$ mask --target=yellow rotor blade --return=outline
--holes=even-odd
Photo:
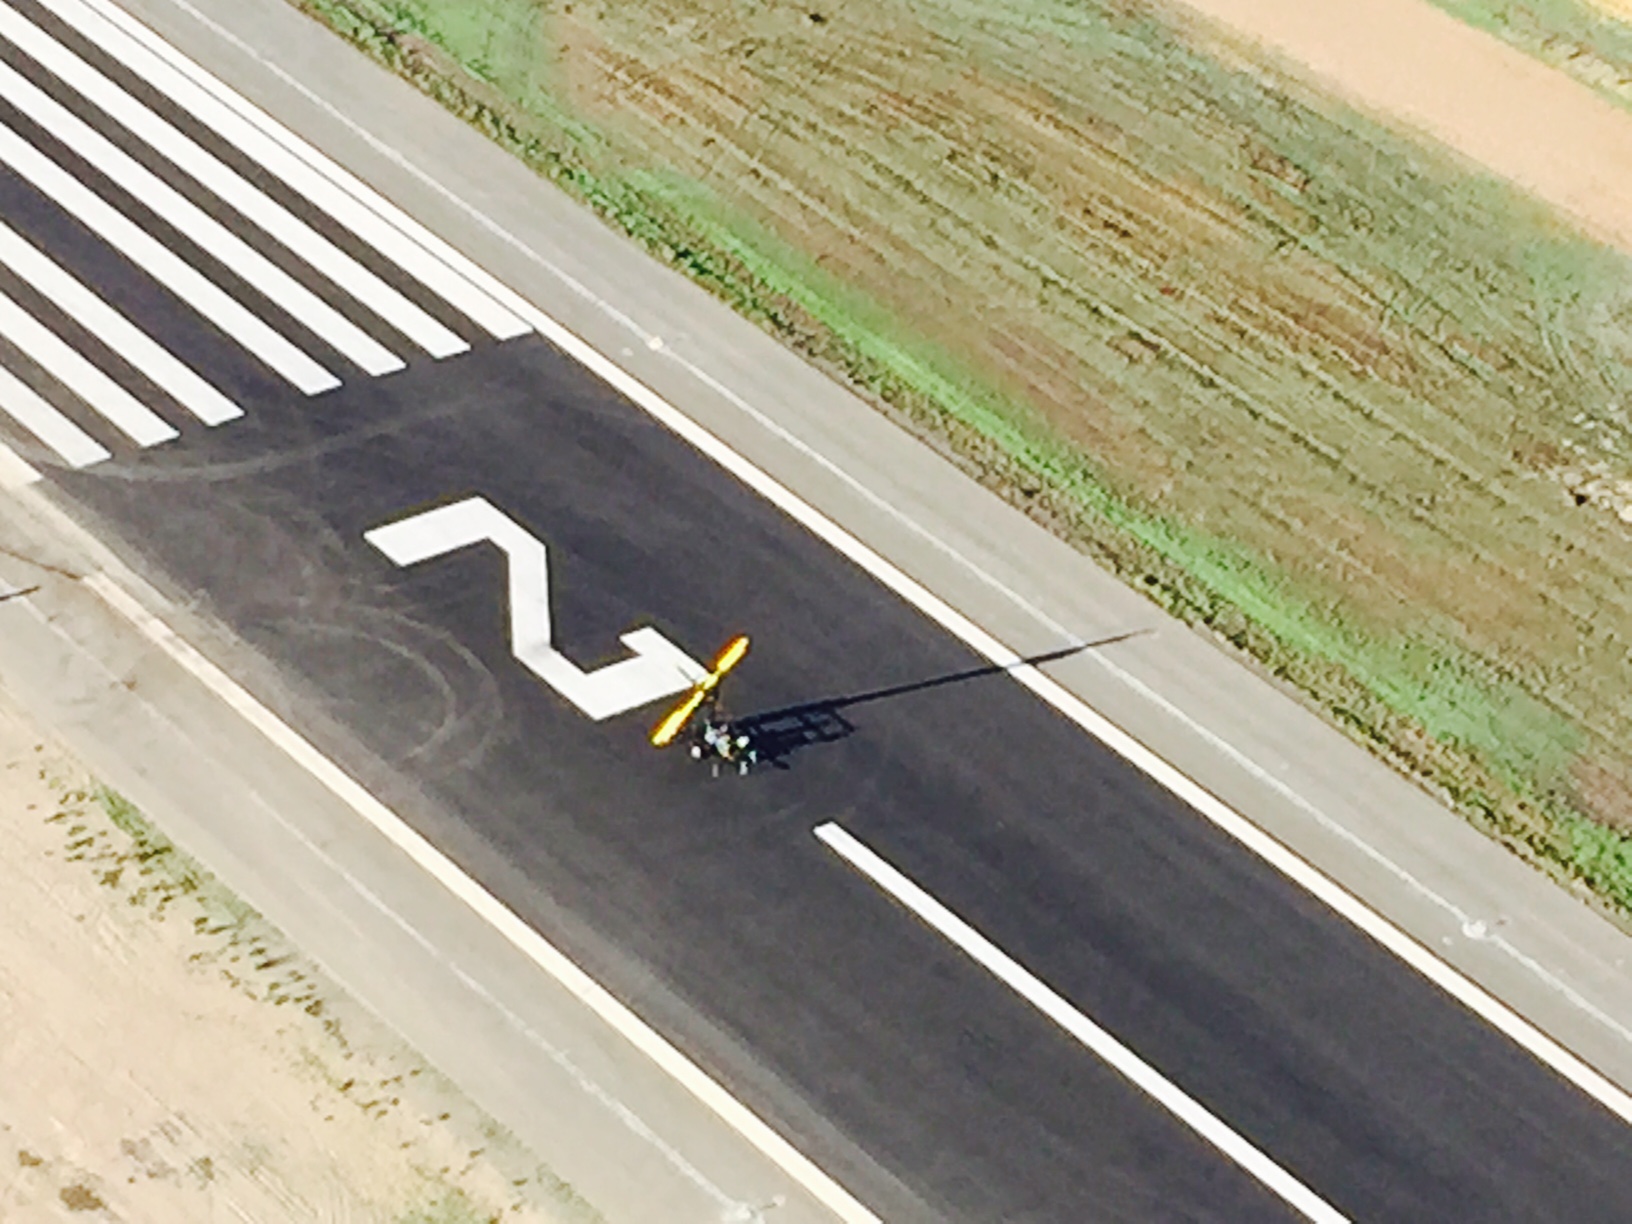
[[[724,648],[716,659],[710,677],[704,679],[711,689],[728,672],[737,665],[747,652],[749,647],[749,638],[744,635],[734,639]]]
[[[663,747],[672,742],[685,726],[706,697],[706,690],[699,685],[693,689],[690,695],[664,718],[651,733],[650,740],[655,747]]]
[[[688,696],[665,717],[652,731],[650,741],[656,747],[665,747],[681,732],[707,696],[720,682],[727,673],[738,664],[748,651],[749,639],[745,636],[737,636],[720,652],[711,671],[699,681]]]

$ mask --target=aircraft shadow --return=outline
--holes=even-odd
[[[1079,643],[1028,657],[1008,665],[989,665],[859,693],[824,698],[733,718],[732,724],[751,737],[762,762],[783,769],[789,768],[787,758],[802,750],[842,740],[855,732],[856,728],[841,712],[853,707],[888,700],[936,688],[1000,675],[1025,666],[1037,666],[1137,637],[1151,630],[1135,630],[1090,642]]]

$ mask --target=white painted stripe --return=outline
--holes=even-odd
[[[0,61],[0,96],[29,116],[79,156],[277,305],[369,374],[381,376],[404,368],[404,362],[355,324],[18,73]]]
[[[528,318],[542,336],[728,472],[1019,683],[1195,809],[1218,828],[1309,893],[1530,1053],[1625,1121],[1632,1125],[1632,1096],[1332,880],[1035,667],[1018,654],[749,461],[542,311],[529,307]]]
[[[498,339],[512,339],[530,330],[509,301],[515,296],[477,266],[346,171],[175,50],[117,6],[96,0],[42,0],[44,6],[127,68],[227,140]]]
[[[0,122],[0,162],[4,162],[196,310],[203,317],[309,396],[338,387],[341,381],[145,233]]]
[[[1346,1218],[1292,1175],[945,906],[847,831],[831,822],[814,829],[815,836],[869,880],[998,979],[1305,1218],[1325,1224],[1346,1224]]]
[[[150,410],[6,295],[0,291],[0,332],[28,357],[100,415],[142,447],[152,446],[176,438],[179,432]]]
[[[465,341],[203,148],[8,6],[0,3],[0,33],[240,213],[260,227],[436,359],[469,351]]]
[[[328,758],[103,573],[93,573],[84,583],[261,733],[495,929],[574,996],[848,1224],[880,1224],[876,1217],[678,1050]]]
[[[83,468],[110,458],[110,453],[86,433],[7,370],[0,366],[0,410],[31,433],[72,467]]]
[[[10,447],[0,442],[0,490],[13,491],[42,480],[40,473],[14,452]]]
[[[241,409],[150,338],[11,229],[0,222],[0,260],[18,276],[206,424],[216,425],[243,415]]]

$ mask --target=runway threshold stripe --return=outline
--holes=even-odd
[[[40,0],[45,7],[140,78],[262,166],[497,339],[513,339],[532,330],[512,305],[509,290],[369,187],[177,51],[116,6],[97,0]]]
[[[340,386],[339,379],[98,197],[20,137],[10,127],[0,123],[0,159],[198,312],[201,316],[303,392],[310,396]]]
[[[177,401],[202,422],[213,426],[243,415],[240,408],[11,229],[0,222],[0,261],[30,286]]]
[[[404,362],[339,312],[10,67],[0,61],[0,96],[22,111],[99,171],[331,346],[374,377],[402,370]]]
[[[0,366],[0,410],[29,432],[72,467],[83,468],[110,458],[110,453],[86,433],[7,370]]]
[[[178,431],[150,410],[5,294],[0,292],[0,333],[35,363],[141,447],[152,446],[178,437]]]
[[[7,5],[0,3],[0,34],[115,120],[397,330],[436,359],[468,351],[466,342],[180,131]]]
[[[829,822],[814,829],[814,835],[863,876],[981,966],[1306,1219],[1324,1224],[1345,1224],[1347,1218],[1131,1050],[884,859],[838,825]]]

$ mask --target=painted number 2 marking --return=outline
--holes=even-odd
[[[707,670],[649,626],[620,635],[620,640],[634,655],[586,673],[554,648],[552,641],[547,552],[545,544],[484,499],[476,496],[448,506],[426,511],[365,532],[364,538],[399,566],[407,567],[484,541],[499,547],[507,556],[512,650],[518,660],[591,719],[604,719],[682,692],[704,676]]]

